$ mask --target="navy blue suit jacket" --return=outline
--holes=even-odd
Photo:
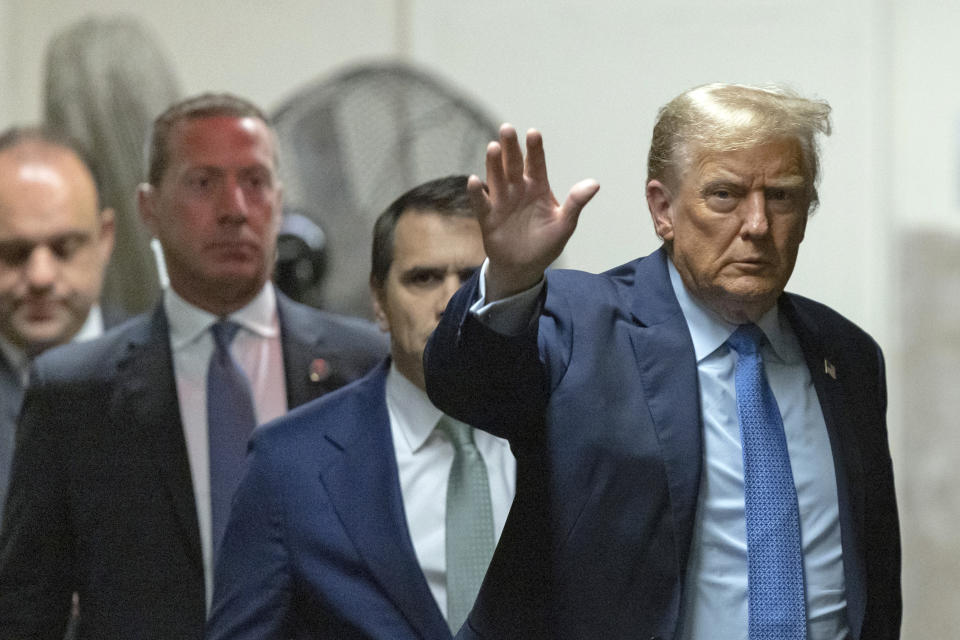
[[[407,528],[385,396],[388,360],[360,380],[258,429],[251,442],[247,470],[236,495],[215,574],[215,597],[207,640],[263,640],[287,638],[380,638],[386,640],[450,638],[451,634],[422,573]]]
[[[161,306],[115,328],[96,340],[52,349],[37,359],[18,427],[10,489],[0,543],[0,639],[62,640],[70,612],[71,594],[79,591],[82,612],[76,638],[119,638],[189,640],[202,638],[206,616],[202,554],[189,461],[180,416],[166,317]],[[361,376],[384,357],[386,342],[370,323],[323,313],[277,295],[288,404],[292,408]],[[330,375],[323,380],[311,381],[312,364],[323,357]]]
[[[425,355],[428,393],[438,407],[460,419],[509,439],[518,463],[517,498],[472,614],[458,638],[672,638],[677,630],[700,481],[702,447],[697,370],[691,337],[668,277],[666,253],[662,250],[601,275],[570,271],[549,271],[541,314],[522,337],[505,337],[488,330],[467,311],[477,297],[477,280],[469,281],[451,301]],[[787,293],[778,304],[793,326],[810,369],[830,437],[837,476],[849,625],[855,640],[897,639],[901,615],[899,531],[885,424],[886,395],[882,354],[872,338],[828,308]],[[825,373],[825,359],[835,366],[836,379]]]

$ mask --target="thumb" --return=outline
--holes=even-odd
[[[567,197],[562,206],[562,212],[565,217],[577,217],[581,211],[599,190],[600,186],[594,179],[585,179],[575,184],[571,189]]]

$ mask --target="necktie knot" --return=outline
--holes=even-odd
[[[740,325],[734,333],[727,339],[728,344],[741,356],[755,355],[759,352],[760,346],[765,342],[765,336],[762,330],[756,325],[752,323]]]
[[[219,320],[210,327],[211,332],[217,349],[224,352],[228,351],[230,346],[240,327],[237,323],[227,320]]]
[[[472,428],[466,424],[445,415],[440,418],[435,428],[447,435],[456,451],[459,452],[476,448]]]

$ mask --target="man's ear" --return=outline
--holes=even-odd
[[[673,198],[671,191],[661,181],[654,179],[648,182],[646,189],[646,196],[649,210],[656,233],[663,241],[670,242],[673,238],[672,204]]]
[[[113,208],[104,208],[100,214],[100,228],[97,243],[100,259],[104,265],[108,262],[114,246],[115,234],[115,213]]]
[[[371,299],[376,321],[381,331],[388,333],[390,332],[390,323],[381,300],[383,293],[382,289],[378,288],[375,284],[371,283],[370,286]]]
[[[157,192],[151,184],[145,182],[138,185],[137,190],[137,200],[138,210],[141,220],[148,229],[153,237],[157,237],[156,212],[155,214],[156,206],[155,199],[157,196]]]
[[[276,204],[274,226],[278,234],[282,225],[284,216],[283,201],[283,184],[278,181],[276,187]]]

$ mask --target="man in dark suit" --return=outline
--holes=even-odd
[[[54,131],[38,127],[15,127],[0,133],[0,517],[3,510],[13,452],[15,428],[31,360],[51,346],[99,336],[106,320],[98,302],[114,239],[113,210],[100,206],[96,181],[85,155],[74,141]]]
[[[427,392],[441,409],[510,440],[518,462],[517,499],[474,609],[459,638],[675,638],[683,640],[785,638],[881,640],[898,638],[901,614],[899,532],[885,421],[886,395],[882,354],[871,338],[831,309],[784,291],[817,196],[817,133],[829,133],[829,106],[782,90],[709,84],[683,93],[660,110],[650,151],[646,197],[662,249],[604,274],[546,270],[572,234],[580,211],[599,188],[593,180],[578,183],[561,206],[550,191],[540,134],[528,132],[526,161],[508,124],[487,151],[488,196],[471,177],[488,259],[483,274],[455,294],[425,353]]]
[[[382,357],[385,345],[377,332],[364,322],[334,316],[300,306],[275,293],[269,281],[282,202],[273,133],[259,108],[235,96],[206,94],[173,105],[155,121],[149,146],[148,180],[138,191],[141,216],[162,246],[170,285],[157,308],[112,330],[95,341],[52,350],[36,361],[20,420],[6,518],[0,542],[0,638],[61,638],[68,618],[71,593],[79,593],[80,621],[77,638],[202,638],[211,591],[211,565],[229,506],[229,483],[238,482],[247,439],[253,426],[361,376]],[[243,424],[244,429],[226,437],[223,429]],[[223,417],[245,408],[245,420]],[[220,340],[224,327],[233,339]]]
[[[472,581],[455,558],[458,527],[449,509],[457,494],[455,472],[459,467],[446,418],[429,402],[423,388],[422,351],[452,293],[477,269],[484,257],[479,226],[470,209],[465,176],[438,179],[413,188],[388,207],[375,224],[371,284],[377,320],[391,338],[391,357],[358,382],[298,409],[259,430],[252,441],[249,468],[236,497],[217,568],[208,640],[291,638],[379,638],[387,640],[450,638],[469,610],[513,497],[515,464],[506,441],[461,424],[486,483],[480,501],[459,504],[470,511],[469,539],[486,543],[486,555]]]

